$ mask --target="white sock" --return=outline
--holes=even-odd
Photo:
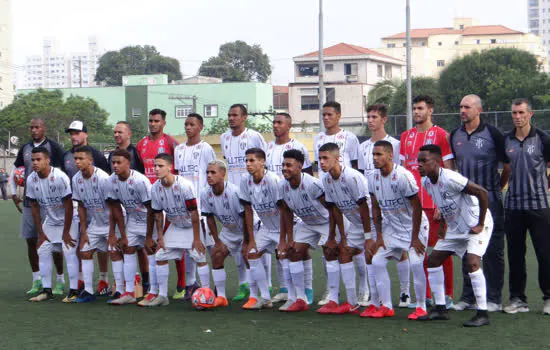
[[[149,293],[154,294],[158,294],[159,290],[159,285],[156,272],[157,265],[155,256],[154,254],[152,255],[148,255],[149,275]]]
[[[64,284],[65,282],[64,274],[56,274],[56,283],[59,283]]]
[[[276,268],[277,276],[279,284],[279,289],[286,288],[287,288],[287,282],[284,276],[283,265],[283,260],[279,259],[277,259],[276,262]]]
[[[216,287],[217,293],[217,295],[222,297],[226,297],[225,285],[226,281],[226,272],[224,268],[220,268],[222,269],[213,269],[212,272],[214,283]]]
[[[326,288],[326,290],[330,290],[328,274],[328,262],[325,257],[324,255],[320,258],[322,258],[322,261],[324,270],[327,283]]]
[[[410,264],[410,268],[412,269],[414,282],[414,287],[416,299],[416,306],[426,310],[426,276],[423,265],[422,260],[418,263]]]
[[[249,277],[249,273],[248,269],[247,269],[242,257],[239,256],[234,258],[237,266],[238,271],[239,285],[242,285],[248,282],[249,282],[250,278]]]
[[[256,282],[253,277],[252,279],[252,274],[250,269],[247,269],[247,272],[249,287],[250,292],[249,297],[250,298],[258,299],[258,287]]]
[[[134,293],[134,281],[137,270],[136,253],[133,254],[124,254],[124,259],[123,268],[125,280],[125,286],[126,292]]]
[[[104,281],[108,282],[108,272],[100,272],[99,275],[99,279]]]
[[[40,275],[40,271],[35,271],[37,272],[32,272],[32,274],[33,282],[37,280],[40,280],[41,279]]]
[[[115,281],[116,292],[123,293],[124,293],[124,286],[125,282],[124,282],[123,261],[121,260],[117,261],[112,261],[112,268]]]
[[[376,282],[376,275],[374,266],[371,264],[367,264],[368,279],[370,294],[370,303],[378,308],[380,307],[380,302],[379,295]]]
[[[390,309],[394,308],[392,307],[391,293],[391,283],[389,275],[387,268],[387,259],[380,256],[373,259],[373,266],[375,270],[376,280],[376,287],[378,291],[379,297],[382,305]]]
[[[196,283],[196,275],[197,265],[195,261],[195,260],[190,257],[190,254],[186,253],[185,256],[185,274],[186,286],[190,286]]]
[[[308,289],[313,289],[313,267],[312,260],[311,258],[303,262],[304,266],[304,278],[305,288]],[[325,278],[326,276],[326,268],[325,270]]]
[[[157,279],[158,279],[159,290],[158,294],[161,296],[167,297],[168,295],[168,287],[169,271],[169,267],[168,263],[163,265],[157,265],[156,270]]]
[[[250,268],[251,274],[252,279],[256,282],[258,288],[261,296],[264,299],[270,300],[269,287],[266,278],[266,272],[264,264],[264,259],[249,259]]]
[[[69,279],[70,289],[74,289],[74,290],[78,289],[79,273],[79,261],[78,257],[76,253],[76,248],[64,249],[64,254],[66,262],[67,267],[67,271]]]
[[[201,284],[201,286],[206,288],[210,288],[210,269],[207,263],[206,265],[198,267],[198,272]]]
[[[434,298],[436,305],[445,305],[446,303],[445,299],[444,286],[444,279],[443,266],[432,268],[428,268],[428,277],[432,293],[432,297]]]
[[[469,274],[471,281],[473,290],[476,300],[478,310],[487,310],[487,298],[486,281],[482,268],[470,273]]]
[[[340,264],[341,273],[343,282],[346,289],[347,299],[348,303],[353,306],[357,304],[356,279],[356,274],[355,267],[353,261],[345,264]]]
[[[292,282],[291,274],[289,266],[290,262],[287,258],[283,260],[279,260],[282,264],[283,279],[285,283],[285,287],[287,290],[288,300],[292,301],[296,301],[296,291],[294,286]]]
[[[326,261],[327,275],[328,285],[330,293],[330,300],[336,302],[338,305],[339,301],[339,295],[340,273],[340,265],[337,260],[332,261]]]
[[[398,272],[400,283],[400,294],[405,294],[410,296],[410,268],[409,261],[407,258],[406,260],[397,262],[396,264]]]
[[[94,261],[91,259],[83,259],[82,262],[82,271],[83,273],[85,290],[90,294],[94,294],[93,283],[94,265]]]
[[[264,253],[261,258],[262,260],[263,258],[263,264],[265,271],[266,276],[266,280],[268,284],[268,287],[272,287],[272,254],[268,253]]]
[[[369,292],[368,287],[367,275],[366,260],[364,253],[359,254],[353,257],[358,275],[359,275],[359,292],[364,294],[368,296]]]
[[[51,252],[44,250],[42,251],[38,248],[39,261],[40,275],[42,280],[43,288],[52,288],[52,280],[53,260]]]
[[[299,298],[307,301],[305,290],[305,283],[304,274],[305,276],[304,261],[298,261],[296,262],[290,262],[289,267],[292,280],[292,284],[294,285],[295,291],[297,298]]]

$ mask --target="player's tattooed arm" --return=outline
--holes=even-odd
[[[206,220],[208,228],[213,238],[216,245],[222,243],[220,239],[219,240],[219,235],[214,215],[210,214],[209,213]]]
[[[369,207],[366,197],[360,199],[357,203],[359,206],[359,210],[363,225],[364,231],[366,233],[371,231],[371,221]]]
[[[500,177],[500,182],[501,188],[504,188],[508,183],[511,173],[511,167],[509,163],[503,163],[503,170]]]
[[[196,207],[195,205],[195,208],[190,210],[192,226],[193,230],[193,237],[192,248],[196,250],[199,254],[203,254],[207,251],[201,240],[200,235],[201,230],[200,225],[200,216]],[[190,209],[188,205],[188,210]]]
[[[282,258],[286,258],[287,251],[293,243],[293,214],[288,206],[285,201],[282,200],[278,202],[278,206],[280,214],[280,234],[279,245],[277,248],[278,253]]]
[[[244,214],[243,218],[244,222],[244,243],[249,245],[253,243],[255,248],[254,231],[253,227],[254,223],[253,221],[254,215],[253,210],[251,204],[246,202],[243,202],[244,210]]]
[[[149,254],[153,254],[156,249],[156,243],[155,243],[153,238],[154,224],[154,218],[152,206],[150,201],[143,203],[147,210],[146,233],[146,239],[144,245]],[[159,235],[162,234],[159,231]]]
[[[416,194],[409,198],[413,208],[413,216],[412,214],[413,223],[412,232],[411,247],[414,248],[417,254],[421,255],[425,253],[425,248],[424,244],[420,241],[419,236],[420,229],[422,218],[422,207],[419,198],[418,194]]]
[[[67,248],[72,247],[76,247],[77,241],[71,237],[70,232],[73,219],[73,205],[72,198],[70,195],[63,198],[63,205],[65,212],[64,223],[63,234],[62,238]]]
[[[154,227],[156,227],[157,232],[158,236],[157,245],[157,250],[164,249],[165,249],[164,242],[164,232],[163,228],[164,224],[164,216],[162,211],[158,211],[154,210],[153,212],[154,218]]]
[[[477,225],[471,229],[471,233],[475,234],[479,234],[483,230],[487,211],[488,207],[488,192],[482,187],[470,181],[469,180],[467,184],[463,191],[465,193],[477,197],[479,204],[479,220]]]
[[[79,201],[78,204],[78,215],[80,223],[80,249],[82,250],[86,243],[90,243],[89,242],[87,231],[87,210],[83,203]]]
[[[437,234],[437,237],[440,239],[444,239],[446,235],[447,226],[446,221],[443,217],[441,217]]]
[[[43,229],[41,218],[40,210],[40,206],[37,200],[30,200],[31,206],[31,211],[34,223],[37,229],[38,233],[38,243],[37,247],[40,247],[44,241],[49,241],[49,239],[45,233]]]
[[[365,244],[365,250],[369,256],[373,256],[380,247],[385,248],[385,244],[383,238],[382,217],[382,213],[375,195],[371,193],[372,213],[373,219],[375,226],[377,237],[374,248],[372,242],[373,241],[372,236],[370,239],[366,239]],[[370,218],[366,223],[362,214],[364,232],[366,233],[371,231],[370,222]],[[365,204],[367,199],[364,199]],[[367,210],[367,216],[368,214],[368,208]]]
[[[382,236],[382,213],[375,195],[371,193],[372,213],[375,226],[378,237]],[[365,231],[365,232],[369,232],[370,230],[370,224],[369,227],[369,231]]]

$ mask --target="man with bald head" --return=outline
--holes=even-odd
[[[482,102],[478,95],[467,95],[460,102],[460,112],[462,125],[451,133],[451,146],[456,160],[457,170],[471,181],[478,184],[487,190],[489,194],[489,208],[494,219],[494,230],[490,242],[483,260],[483,269],[487,283],[487,291],[488,311],[498,311],[502,310],[501,292],[503,287],[505,266],[504,261],[504,211],[502,201],[502,187],[507,184],[510,173],[510,166],[505,162],[506,158],[505,149],[505,137],[499,130],[481,120]],[[467,264],[463,260],[463,290],[460,302],[455,305],[457,311],[475,308],[475,298],[470,278],[467,272]],[[499,166],[502,162],[504,170],[499,175]]]
[[[45,121],[40,118],[33,118],[30,122],[29,130],[31,135],[32,140],[24,145],[20,148],[14,165],[14,169],[18,167],[25,167],[25,180],[33,171],[31,158],[32,150],[37,147],[41,147],[45,148],[49,151],[51,166],[56,167],[61,167],[63,160],[63,149],[58,143],[46,137],[46,128]],[[37,249],[37,244],[38,232],[33,220],[30,203],[24,195],[23,209],[20,205],[22,202],[16,194],[17,188],[13,178],[13,170],[9,181],[11,188],[12,198],[17,208],[22,214],[21,230],[20,234],[22,238],[26,239],[28,251],[28,255],[33,277],[33,287],[26,293],[35,294],[42,290]],[[53,253],[55,266],[57,271],[57,283],[52,293],[59,295],[63,294],[64,281],[63,272],[63,257],[62,253]]]

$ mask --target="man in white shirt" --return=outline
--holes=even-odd
[[[423,319],[430,320],[444,320],[448,319],[447,311],[445,307],[443,261],[454,254],[462,258],[466,255],[467,266],[478,308],[475,316],[470,320],[464,323],[464,327],[479,327],[489,324],[487,301],[486,281],[481,266],[481,260],[488,246],[493,231],[493,222],[491,214],[488,210],[488,192],[480,186],[470,181],[458,173],[440,166],[441,158],[441,149],[436,145],[426,145],[421,147],[418,157],[418,166],[423,186],[441,212],[442,222],[438,234],[439,239],[428,259],[428,275],[436,305]]]
[[[198,265],[198,270],[202,287],[210,288],[210,270],[206,261],[205,248],[201,239],[200,222],[196,196],[193,184],[181,176],[172,174],[171,169],[173,165],[173,157],[165,152],[156,156],[154,162],[155,173],[157,180],[151,189],[152,204],[158,236],[156,257],[157,265],[157,276],[159,284],[159,295],[143,306],[164,306],[169,304],[168,296],[169,260],[179,260],[184,252]],[[164,210],[166,217],[171,224],[163,234],[164,220]],[[153,243],[146,248],[153,249]]]
[[[322,314],[359,314],[359,306],[356,291],[356,275],[354,263],[354,256],[365,257],[364,249],[367,253],[367,269],[374,253],[374,242],[371,232],[371,222],[369,210],[370,199],[367,179],[358,171],[347,166],[341,166],[339,161],[340,153],[338,145],[334,143],[328,143],[319,148],[319,157],[321,168],[325,173],[322,177],[322,181],[325,192],[325,199],[331,208],[329,212],[331,223],[330,227],[329,238],[326,243],[326,247],[331,250],[338,249],[339,266],[337,261],[327,261],[327,270],[330,293],[330,302],[317,311]],[[342,274],[342,279],[346,288],[347,302],[338,306],[339,268]],[[339,245],[335,239],[335,230],[337,226],[342,236]],[[344,230],[344,216],[351,224],[348,230]]]
[[[206,185],[206,170],[209,162],[216,159],[215,153],[211,145],[201,139],[201,132],[203,129],[203,117],[196,113],[190,113],[185,120],[185,129],[187,141],[176,146],[174,153],[174,168],[182,177],[190,181],[193,185],[197,197],[199,214],[200,212],[200,192]],[[186,290],[184,300],[190,300],[193,292],[199,287],[196,281],[196,273],[197,267],[195,262],[189,255],[185,255],[185,268]],[[201,216],[201,235],[204,243],[209,251],[214,244],[212,237],[207,227],[206,219]]]
[[[413,175],[403,167],[393,162],[393,145],[389,141],[379,140],[374,144],[373,159],[376,169],[369,175],[369,187],[371,198],[373,219],[375,223],[377,239],[377,251],[373,258],[373,262],[376,278],[376,285],[372,287],[377,289],[381,306],[371,304],[361,316],[376,318],[390,317],[394,316],[394,312],[391,299],[391,283],[387,268],[387,263],[389,259],[400,260],[406,252],[413,271],[417,304],[415,311],[407,317],[413,321],[426,314],[426,277],[423,264],[428,237],[429,225],[427,217],[423,211],[418,194],[419,190]]]
[[[33,302],[39,302],[53,298],[52,289],[52,252],[63,252],[66,260],[70,283],[70,292],[62,301],[68,303],[76,302],[78,286],[79,264],[76,250],[79,238],[78,228],[72,225],[73,208],[70,181],[67,175],[60,170],[50,165],[50,153],[45,147],[37,147],[32,149],[31,155],[33,171],[26,180],[26,197],[30,200],[33,220],[38,232],[38,251],[40,272],[43,285],[43,289],[41,293],[29,300]],[[41,211],[46,218],[42,221]]]

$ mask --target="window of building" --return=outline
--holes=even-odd
[[[347,63],[345,64],[344,65],[345,76],[352,75],[357,75],[357,63]]]
[[[455,41],[454,43],[455,45],[459,45],[459,41]]]
[[[476,44],[480,44],[480,40],[478,38],[476,41]]]
[[[191,105],[180,105],[175,107],[175,117],[178,118],[186,118],[189,114],[193,112],[193,106]]]
[[[326,101],[336,101],[335,88],[326,88],[325,91]]]
[[[318,76],[318,64],[302,64],[298,65],[298,70],[299,76]]]
[[[140,108],[132,108],[131,113],[132,111],[132,117],[135,118],[140,118],[142,115],[142,109]]]
[[[379,64],[378,66],[377,64],[377,77],[383,77],[383,66]]]
[[[318,89],[314,88],[302,88],[304,89],[300,89],[301,97],[301,110],[318,110],[319,108],[319,102]]]
[[[462,23],[459,27],[460,30],[464,30],[464,26]]]
[[[387,79],[391,79],[392,77],[392,68],[391,64],[386,64],[385,67],[384,72],[385,70],[385,78]]]
[[[426,42],[422,41],[421,44],[422,47],[425,47],[426,46]]]
[[[387,46],[387,48],[395,48],[396,47],[395,43],[388,43]]]
[[[496,42],[496,39],[492,39],[490,40],[491,44],[496,44],[497,40]]]
[[[330,72],[328,71],[333,71],[334,69],[334,65],[332,64],[325,64],[325,71]]]
[[[438,42],[438,46],[442,46],[442,42]]]
[[[529,12],[529,17],[532,18],[538,18],[538,9],[530,9]]]
[[[204,113],[205,117],[217,117],[218,115],[218,105],[205,105],[204,108]]]
[[[406,47],[407,46],[406,41],[404,44],[403,42],[403,47]]]
[[[444,67],[445,65],[445,61],[443,60],[437,60],[437,67]]]

